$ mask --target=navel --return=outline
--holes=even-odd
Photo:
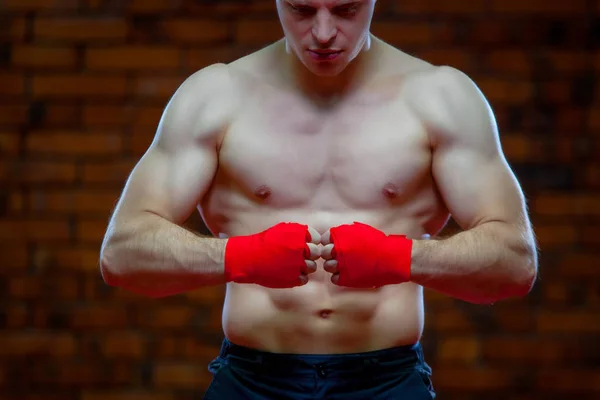
[[[326,319],[330,317],[333,312],[333,310],[328,309],[324,309],[319,312],[319,316],[324,319]]]
[[[254,191],[254,195],[259,198],[264,200],[265,199],[269,197],[272,193],[271,189],[267,186],[265,185],[261,185]]]

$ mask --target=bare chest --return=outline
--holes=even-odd
[[[429,175],[430,155],[428,138],[420,122],[401,99],[375,98],[350,103],[329,111],[322,111],[290,98],[272,97],[268,99],[257,99],[243,108],[235,119],[225,137],[220,152],[220,167],[230,181],[234,181],[239,189],[254,200],[281,207],[299,207],[309,205],[322,209],[359,208],[372,208],[392,202],[399,203],[413,195],[422,185]]]

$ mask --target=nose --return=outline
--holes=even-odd
[[[337,29],[333,18],[329,12],[325,10],[319,10],[316,15],[315,21],[313,27],[313,35],[318,42],[322,44],[326,44],[332,41],[335,37],[337,33]]]

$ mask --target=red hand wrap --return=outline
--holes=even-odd
[[[280,223],[262,232],[253,235],[233,237],[228,239],[225,252],[225,275],[228,282],[245,283],[253,283],[272,288],[289,288],[300,285],[300,275],[307,270],[305,260],[310,253],[307,243],[311,241],[307,226],[294,223]]]
[[[330,234],[333,245],[334,257],[337,261],[338,279],[337,285],[356,288],[372,288],[392,284],[399,284],[410,280],[412,241],[403,235],[388,235],[368,225],[356,222],[350,225],[344,225],[330,229]]]

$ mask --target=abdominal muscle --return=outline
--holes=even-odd
[[[272,352],[302,354],[332,354],[362,352],[416,343],[422,334],[424,317],[422,288],[412,283],[385,286],[377,289],[354,289],[337,286],[331,282],[331,274],[323,270],[323,260],[319,259],[317,271],[309,276],[309,282],[304,286],[288,289],[272,289],[253,284],[228,283],[222,318],[224,333],[229,340],[236,344]],[[283,216],[271,210],[268,214],[252,213],[236,216],[216,229],[227,236],[242,235],[261,231],[281,221],[293,221],[309,225],[323,235],[331,226],[358,221],[369,224],[388,233],[404,234],[410,237],[419,237],[425,233],[416,221],[411,222],[403,219],[401,225],[390,221],[399,219],[377,213],[352,213],[351,217],[314,212],[308,216],[301,212],[286,212]],[[253,228],[253,232],[248,231],[249,226]]]

